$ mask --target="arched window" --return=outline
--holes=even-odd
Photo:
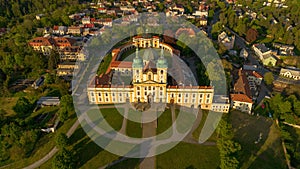
[[[140,90],[140,87],[137,87],[137,90]]]
[[[151,80],[151,74],[148,74],[148,80]]]
[[[162,70],[160,72],[162,75],[164,71]]]

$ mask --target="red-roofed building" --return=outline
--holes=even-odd
[[[38,51],[44,54],[45,55],[50,55],[51,52],[54,48],[55,43],[53,39],[49,37],[37,37],[33,39],[29,42],[29,45],[36,51]]]
[[[193,37],[195,36],[195,31],[191,28],[180,28],[176,31],[175,36],[178,38],[182,33],[186,33],[188,36]]]
[[[252,106],[253,103],[251,97],[250,99],[247,95],[243,94],[232,94],[230,95],[231,101],[231,107],[234,109],[239,110],[243,112],[248,112],[246,113],[251,114]]]
[[[76,42],[76,40],[70,38],[60,37],[54,37],[53,40],[54,40],[54,44],[56,48],[61,49],[67,47],[69,47],[73,46]]]

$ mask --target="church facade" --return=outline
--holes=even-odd
[[[89,85],[88,88],[88,97],[91,104],[105,104],[134,103],[173,103],[182,106],[213,110],[214,87],[210,86],[196,86],[191,84],[181,83],[172,83],[172,77],[168,76],[169,66],[168,61],[164,55],[164,51],[169,52],[172,56],[176,51],[171,46],[161,43],[157,37],[151,37],[147,38],[135,37],[132,42],[122,47],[112,51],[112,61],[106,73],[95,77]],[[126,49],[132,50],[134,48],[136,50],[132,61],[119,61],[120,53]],[[145,51],[144,56],[140,56],[139,52],[139,48],[154,48],[160,50],[159,56],[153,56],[153,52]],[[217,103],[225,107],[220,112],[229,112],[229,103]],[[129,79],[130,83],[122,82],[122,77]]]

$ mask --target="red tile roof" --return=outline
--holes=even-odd
[[[255,71],[247,70],[243,70],[243,74],[244,73],[249,76],[253,76],[257,78],[263,78],[263,76],[259,73]]]
[[[114,61],[113,63],[112,61],[110,67],[121,68],[132,68],[132,62],[124,61]]]
[[[213,89],[213,87],[211,86],[188,86],[190,85],[182,86],[169,86],[171,85],[167,86],[167,88],[174,89],[174,88],[183,89]]]
[[[257,78],[263,78],[263,76],[257,72],[253,71],[253,75]]]
[[[242,102],[253,103],[251,99],[251,98],[244,94],[230,94],[231,100],[234,101],[238,101]]]
[[[70,38],[60,37],[56,37],[54,38],[55,46],[58,47],[65,46],[63,47],[70,46],[74,46],[72,45],[76,43],[76,40]]]
[[[33,39],[29,42],[30,47],[31,46],[53,46],[54,44],[54,42],[52,38],[44,37],[37,37]]]
[[[251,93],[247,78],[245,74],[246,73],[242,71],[242,70],[241,68],[238,72],[238,78],[235,84],[234,85],[234,92],[238,93],[242,93],[248,95],[246,96],[251,97]]]

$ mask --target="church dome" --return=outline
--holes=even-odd
[[[133,59],[132,68],[143,68],[143,63],[142,59],[138,56],[138,48],[136,48],[136,57]]]
[[[156,67],[159,68],[168,68],[168,64],[167,61],[164,56],[163,53],[164,52],[162,48],[161,50],[161,55],[159,59],[158,58]]]

